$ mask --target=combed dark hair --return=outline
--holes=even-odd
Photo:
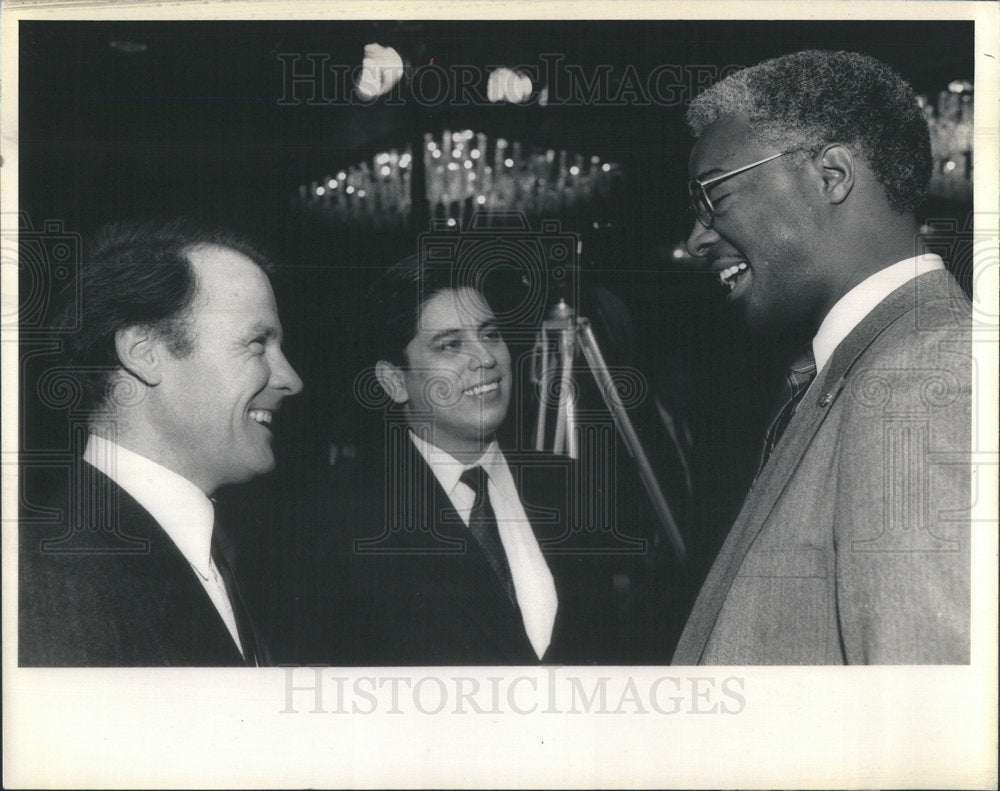
[[[431,264],[421,260],[420,255],[410,255],[388,268],[371,287],[368,293],[368,329],[369,359],[372,364],[381,359],[402,367],[406,365],[404,349],[416,335],[420,310],[423,305],[439,292],[468,285],[465,281],[459,282],[455,267],[449,264]]]
[[[688,107],[687,120],[696,137],[722,116],[747,114],[750,132],[759,141],[786,150],[799,147],[814,151],[826,144],[838,142],[851,146],[866,161],[884,187],[890,207],[899,212],[913,212],[925,198],[933,169],[928,124],[911,86],[889,66],[869,56],[854,52],[807,50],[768,60],[730,75],[695,98]]]
[[[69,327],[79,309],[78,330],[67,338],[63,355],[65,364],[80,378],[83,390],[81,404],[86,411],[100,408],[107,403],[109,381],[120,365],[114,340],[118,332],[132,326],[146,326],[165,339],[171,352],[178,356],[186,356],[194,350],[194,340],[188,332],[190,308],[197,289],[197,278],[187,256],[192,249],[204,245],[214,245],[234,250],[246,256],[269,274],[275,269],[267,255],[245,237],[227,229],[203,224],[191,218],[174,218],[165,220],[111,223],[99,229],[88,243],[78,282],[71,284],[63,295],[64,304],[61,323]]]

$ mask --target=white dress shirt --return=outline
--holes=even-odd
[[[540,660],[550,644],[558,605],[554,581],[523,507],[512,475],[505,459],[496,442],[492,442],[474,464],[465,464],[410,431],[410,436],[467,527],[475,500],[475,492],[459,479],[463,471],[474,466],[482,466],[487,475],[489,500],[495,514],[501,542],[505,551],[526,633]]]
[[[113,480],[147,510],[167,534],[190,565],[222,618],[238,649],[243,653],[232,605],[223,580],[211,556],[211,541],[214,522],[214,506],[204,492],[189,480],[141,455],[97,435],[91,434],[82,458]]]
[[[816,380],[836,348],[861,321],[887,296],[901,286],[922,274],[945,268],[942,259],[935,254],[928,253],[898,262],[875,273],[860,283],[838,300],[823,320],[812,343],[817,370]]]

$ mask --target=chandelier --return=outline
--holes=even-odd
[[[621,190],[624,172],[619,164],[561,150],[537,150],[499,137],[493,140],[470,129],[453,132],[445,129],[437,140],[430,133],[424,135],[422,149],[424,192],[429,218],[461,229],[475,212],[495,210],[519,211],[529,217],[550,216],[578,211]],[[406,226],[413,208],[412,180],[415,168],[410,146],[378,153],[371,159],[298,187],[298,198],[308,209],[338,223],[370,225],[379,230]]]

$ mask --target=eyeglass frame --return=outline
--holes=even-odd
[[[690,178],[687,185],[688,189],[689,206],[698,222],[706,229],[711,229],[716,218],[715,209],[706,189],[716,184],[778,158],[802,149],[793,149],[771,155],[765,158],[703,181],[696,177]],[[703,199],[704,205],[708,212],[708,221],[703,220],[698,209],[698,196]]]

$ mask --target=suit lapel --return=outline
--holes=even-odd
[[[674,655],[673,664],[692,665],[699,662],[731,586],[743,561],[782,495],[830,410],[843,391],[846,380],[858,359],[890,325],[915,308],[919,301],[947,296],[948,272],[931,272],[923,275],[903,285],[883,300],[838,346],[821,375],[806,394],[774,452],[750,492],[700,592]]]
[[[511,603],[496,577],[484,553],[470,534],[447,494],[413,443],[409,442],[408,465],[410,470],[419,469],[421,475],[426,474],[426,496],[407,498],[413,510],[405,524],[433,526],[431,533],[419,529],[403,534],[405,542],[422,554],[432,548],[442,561],[422,563],[419,554],[413,558],[427,584],[442,590],[449,600],[496,645],[508,661],[523,663],[526,653],[534,655],[524,629],[520,611]]]
[[[118,506],[108,516],[117,515],[117,521],[113,523],[114,529],[128,531],[130,536],[143,542],[147,552],[117,552],[119,563],[124,572],[142,579],[149,599],[161,623],[146,625],[149,639],[154,641],[165,658],[175,655],[179,645],[191,657],[190,664],[209,664],[197,657],[215,657],[218,664],[244,664],[225,624],[191,566],[170,538],[150,514],[134,498],[101,472],[92,467],[96,485],[107,491],[114,487]],[[108,529],[98,533],[106,537],[117,534]]]
[[[533,452],[508,458],[525,512],[553,579],[558,599],[558,607],[549,646],[542,661],[574,664],[581,663],[606,646],[593,646],[588,643],[596,623],[600,623],[605,614],[597,611],[609,600],[602,594],[600,571],[590,562],[581,563],[583,548],[577,540],[582,536],[572,533],[570,527],[570,490],[573,464],[568,458]],[[582,594],[597,590],[597,597]]]

